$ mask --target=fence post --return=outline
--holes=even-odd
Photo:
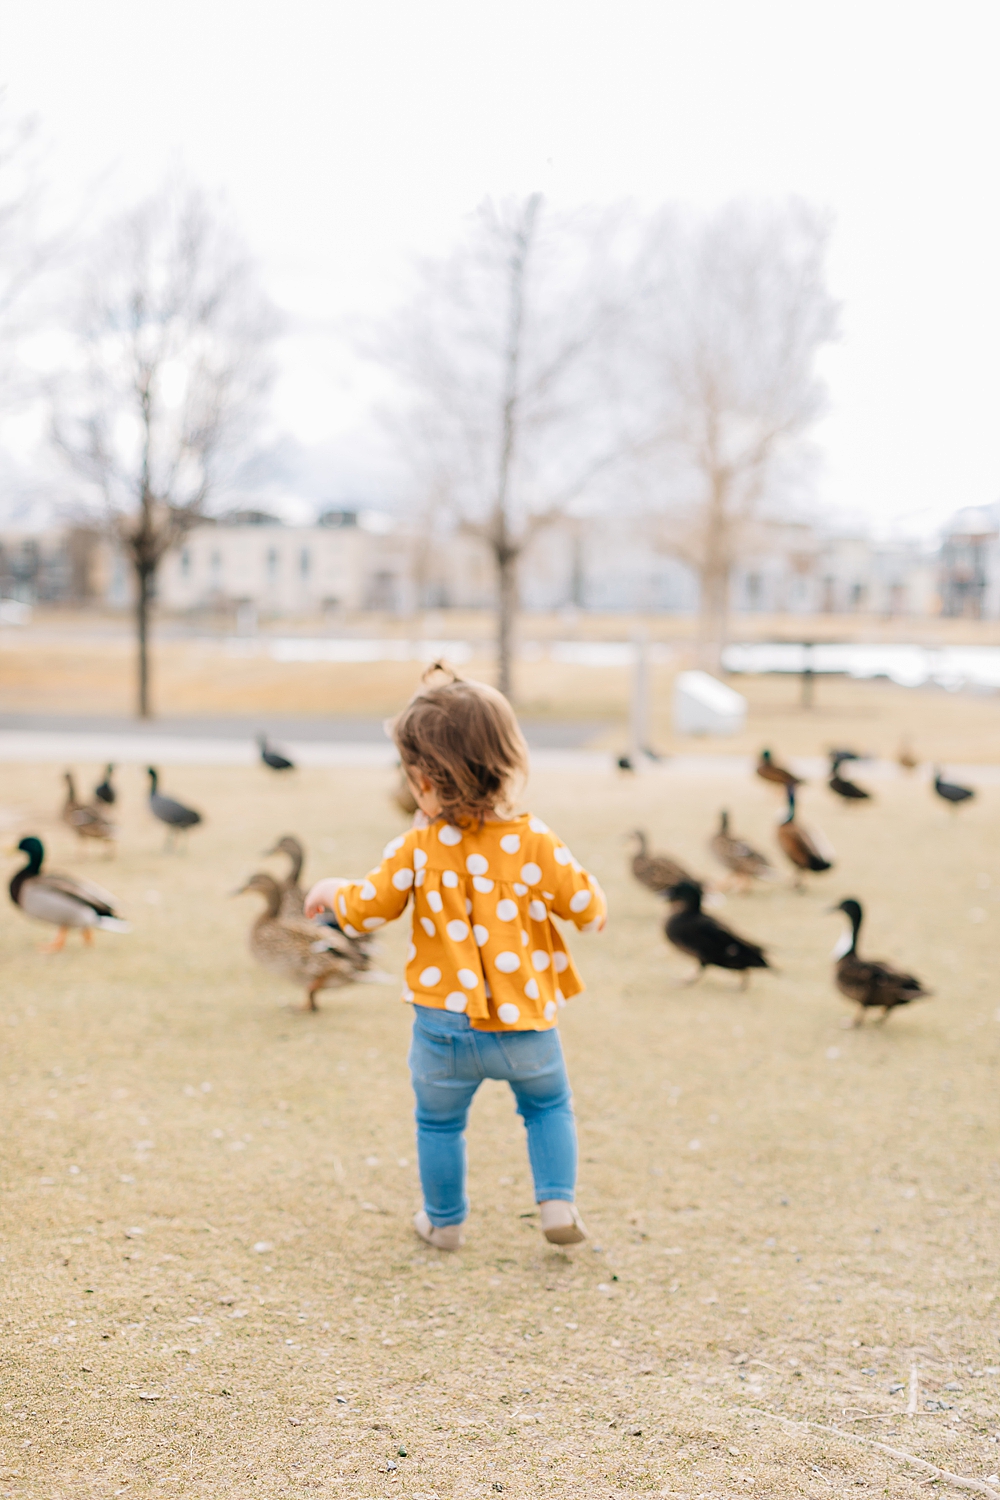
[[[649,683],[647,653],[647,633],[643,630],[636,630],[632,637],[633,657],[630,714],[630,756],[634,770],[639,770],[646,758],[646,751],[650,742],[649,719]]]

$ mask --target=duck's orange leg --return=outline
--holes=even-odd
[[[88,947],[92,945],[93,941],[93,934],[92,929],[88,927],[81,928],[83,942]]]
[[[63,948],[65,944],[68,932],[68,928],[61,926],[52,944],[44,945],[39,951],[43,953],[53,953],[60,952]]]

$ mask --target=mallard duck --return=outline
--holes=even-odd
[[[886,962],[862,960],[857,951],[858,937],[863,919],[863,911],[859,901],[848,897],[830,911],[844,912],[850,923],[850,930],[834,949],[836,985],[846,997],[856,1002],[859,1008],[854,1023],[857,1027],[863,1024],[865,1009],[881,1007],[883,1023],[892,1009],[918,999],[928,997],[930,993],[915,976],[899,970]]]
[[[270,748],[265,735],[261,734],[257,737],[260,751],[260,757],[263,764],[275,771],[282,771],[296,769],[293,761]]]
[[[263,966],[303,985],[307,993],[307,1010],[318,1010],[316,996],[320,990],[341,987],[354,982],[383,983],[389,978],[372,969],[370,956],[338,929],[320,927],[301,916],[282,917],[280,913],[282,894],[278,883],[268,874],[256,873],[234,894],[255,891],[264,895],[266,906],[251,928],[249,943],[252,954]]]
[[[872,794],[856,784],[840,776],[839,771],[840,766],[845,757],[840,751],[831,755],[828,785],[832,791],[846,801],[870,800]],[[849,758],[858,758],[853,755]]]
[[[153,815],[168,828],[166,847],[171,848],[178,831],[185,831],[202,822],[202,814],[159,792],[158,787],[158,772],[150,766],[147,770],[150,781],[148,804]]]
[[[962,803],[972,799],[975,795],[974,790],[955,783],[950,783],[942,780],[939,768],[935,767],[933,784],[936,794],[948,803],[954,810]]]
[[[803,780],[773,760],[772,753],[768,748],[760,751],[760,755],[755,774],[766,781],[786,787],[795,788],[806,783]]]
[[[696,959],[699,967],[688,983],[696,983],[706,967],[713,966],[742,972],[741,988],[747,988],[750,968],[770,968],[762,947],[737,935],[727,926],[701,909],[702,889],[696,881],[682,881],[666,893],[673,909],[664,926],[666,937],[678,949]]]
[[[10,899],[28,916],[59,928],[56,937],[43,951],[54,952],[63,949],[69,928],[80,928],[86,945],[91,942],[93,928],[116,932],[128,932],[131,928],[115,912],[116,898],[98,885],[82,878],[52,872],[42,873],[44,846],[37,837],[27,836],[16,847],[28,857],[28,862],[14,875],[9,885]]]
[[[901,741],[897,756],[897,762],[903,770],[910,771],[916,769],[920,763],[913,751],[910,739],[906,737]]]
[[[803,871],[822,872],[832,868],[833,852],[820,833],[807,830],[795,822],[796,810],[796,796],[794,787],[786,787],[788,807],[787,817],[778,825],[777,840],[783,852],[795,868],[796,873],[794,884],[797,889],[804,889],[805,884],[802,877]]]
[[[772,880],[776,878],[776,872],[766,857],[744,841],[733,837],[729,832],[729,814],[724,809],[720,814],[719,832],[711,838],[709,845],[711,852],[736,878],[742,889],[747,889],[754,878]]]
[[[94,790],[95,799],[106,805],[113,805],[116,801],[116,791],[112,783],[111,778],[115,768],[113,764],[107,764],[105,772],[104,780],[97,785]]]
[[[299,882],[304,862],[304,850],[299,840],[294,835],[285,835],[270,849],[265,852],[266,857],[283,854],[289,858],[289,871],[284,880],[280,882],[281,899],[280,912],[281,917],[302,917],[304,910],[304,892]]]
[[[669,856],[649,853],[647,835],[641,830],[635,830],[629,837],[638,842],[638,851],[633,857],[631,863],[632,873],[638,881],[656,894],[660,894],[683,881],[693,881],[694,877],[678,862]]]
[[[64,775],[67,791],[61,814],[62,821],[81,838],[103,842],[111,853],[116,834],[115,826],[98,808],[80,803],[76,796],[74,776],[68,770]]]

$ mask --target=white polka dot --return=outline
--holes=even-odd
[[[520,1018],[520,1011],[517,1005],[510,1002],[505,1002],[498,1007],[498,1017],[504,1024],[511,1025],[515,1024]]]
[[[449,938],[455,942],[462,942],[468,935],[469,931],[469,927],[467,923],[458,919],[447,922],[446,931]]]
[[[401,993],[401,997],[404,1001],[413,1003],[414,998],[414,992],[409,987],[404,984]]]
[[[601,917],[596,917],[591,921],[584,925],[580,930],[585,933],[598,932],[601,927]]]
[[[421,916],[420,920],[422,928],[428,937],[436,937],[436,928],[434,922],[429,918]]]
[[[445,870],[442,874],[442,884],[447,888],[452,889],[457,888],[459,882],[459,878],[456,872],[452,870]]]
[[[425,881],[426,875],[426,869],[422,868],[417,870],[414,883],[417,888],[422,887]]]
[[[524,991],[526,996],[531,999],[535,1000],[539,999],[540,995],[539,988],[536,980],[532,978],[527,981]]]
[[[422,849],[416,848],[413,853],[413,859],[414,865],[418,870],[427,865],[427,853]]]
[[[360,937],[362,934],[359,930],[349,923],[343,923],[343,930],[346,935],[350,937]]]
[[[465,989],[473,989],[477,987],[479,982],[479,977],[477,973],[467,968],[459,968],[457,977],[460,983]]]
[[[469,873],[473,875],[482,875],[486,873],[488,869],[488,861],[485,856],[478,854],[472,854],[466,858],[466,868]]]
[[[459,991],[453,991],[448,994],[445,999],[445,1009],[451,1012],[460,1013],[465,1011],[468,1001],[467,996],[463,993]]]
[[[461,842],[462,836],[460,830],[449,824],[444,824],[438,832],[438,838],[441,843],[447,846],[454,846]]]
[[[579,890],[571,898],[569,904],[570,910],[576,913],[582,912],[590,903],[592,899],[592,893],[588,890]]]
[[[398,836],[388,842],[383,851],[383,858],[391,858],[403,845],[405,841],[405,836]]]
[[[465,905],[467,914],[471,914],[472,910],[472,901],[467,897],[465,900]]]
[[[565,998],[561,990],[557,988],[555,991],[555,997],[558,1006],[565,1006],[566,1002]]]
[[[509,834],[504,836],[500,840],[500,847],[505,853],[512,854],[516,853],[520,848],[520,837],[516,834]]]
[[[385,924],[386,919],[382,917],[374,916],[363,920],[363,926],[365,929],[372,930]]]
[[[541,869],[535,862],[528,862],[521,867],[520,873],[522,880],[529,886],[536,884],[541,880]]]
[[[570,863],[575,872],[582,873],[582,867],[576,859],[571,857]]]
[[[362,884],[359,891],[360,899],[367,901],[374,899],[376,895],[376,889],[370,880],[366,879]]]
[[[518,896],[523,897],[527,892],[528,887],[518,882],[514,882],[511,887]]]
[[[506,922],[514,921],[518,915],[518,908],[515,902],[506,898],[497,903],[496,914],[499,920]]]
[[[568,955],[563,951],[556,951],[553,955],[553,963],[555,971],[560,973],[565,971],[568,967],[569,963]]]
[[[473,928],[473,934],[475,941],[479,947],[485,946],[489,939],[489,933],[487,928],[481,924],[475,924]]]
[[[570,864],[572,860],[572,856],[568,848],[562,845],[556,847],[553,852],[555,861],[560,865],[564,866]]]
[[[531,957],[533,967],[540,972],[548,969],[551,961],[549,953],[542,950],[537,950],[532,952]]]
[[[528,947],[529,939],[527,932],[522,928],[520,936],[522,947]]]
[[[550,901],[554,900],[554,892],[543,891],[542,894],[545,899]]]
[[[439,892],[435,890],[428,890],[426,897],[427,903],[430,909],[436,913],[440,913],[443,908],[443,901]]]
[[[423,988],[433,988],[441,981],[441,970],[435,966],[429,966],[420,973],[419,982]]]
[[[415,945],[411,942],[408,947],[407,954],[407,962],[411,962],[417,957],[417,950]]]
[[[338,898],[338,906],[342,916],[346,916],[347,912],[346,898],[341,894]]]
[[[508,950],[504,950],[498,954],[495,960],[495,965],[498,970],[503,973],[511,973],[520,968],[521,959],[516,953]]]
[[[543,902],[534,898],[529,904],[528,909],[529,916],[536,921],[544,921],[547,916],[547,911]]]
[[[392,877],[392,885],[398,890],[402,891],[407,890],[413,885],[414,879],[414,871],[410,868],[404,867],[394,873]]]
[[[557,1006],[555,1002],[551,1000],[546,1002],[543,1010],[543,1014],[546,1020],[552,1020],[555,1016],[557,1012]]]
[[[549,831],[546,824],[536,817],[532,817],[529,821],[529,827],[533,833],[543,834]]]
[[[481,893],[490,893],[494,888],[494,880],[478,875],[473,877],[473,883],[475,890]]]

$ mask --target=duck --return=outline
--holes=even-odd
[[[703,892],[700,884],[694,881],[682,881],[668,891],[667,895],[673,909],[665,922],[664,929],[667,939],[680,951],[696,959],[699,967],[686,983],[693,984],[700,978],[706,967],[713,966],[738,971],[742,974],[741,988],[746,989],[749,982],[749,970],[753,968],[770,968],[769,963],[761,946],[741,937],[720,921],[701,909]]]
[[[14,875],[9,885],[11,901],[30,917],[57,927],[57,936],[42,952],[59,952],[64,946],[70,928],[80,928],[85,945],[91,944],[93,928],[126,934],[131,928],[116,912],[116,898],[98,885],[82,878],[53,872],[43,873],[44,845],[36,836],[25,836],[17,846],[17,851],[27,855],[27,863]]]
[[[805,784],[803,780],[773,760],[772,753],[769,749],[762,749],[756,769],[756,775],[766,781],[786,787],[794,788]]]
[[[827,871],[833,867],[833,852],[819,831],[808,831],[796,822],[796,795],[794,787],[787,786],[787,815],[777,828],[777,841],[783,852],[795,868],[795,888],[801,890],[805,888],[802,872],[809,871],[817,873]]]
[[[638,842],[638,849],[631,861],[632,873],[638,881],[656,894],[661,895],[670,888],[684,881],[693,882],[695,878],[677,861],[668,855],[649,853],[647,836],[644,831],[636,829],[629,837]]]
[[[871,800],[871,793],[858,785],[840,776],[839,769],[844,757],[843,752],[835,752],[831,755],[830,764],[830,776],[827,784],[832,791],[846,801]]]
[[[67,790],[61,813],[61,820],[81,838],[103,842],[111,854],[116,836],[115,825],[96,807],[79,802],[76,795],[75,782],[72,772],[66,771],[63,776]]]
[[[274,771],[295,770],[295,762],[270,748],[266,736],[262,734],[257,739],[262,763]]]
[[[709,845],[711,852],[736,878],[741,884],[741,889],[748,889],[753,879],[776,879],[776,872],[765,856],[744,841],[731,835],[729,831],[729,811],[723,810],[720,814],[719,830],[710,840]]]
[[[267,858],[281,853],[288,857],[290,863],[288,876],[280,884],[281,896],[280,917],[304,918],[304,892],[300,882],[305,856],[303,846],[295,835],[285,835],[270,849],[264,852]],[[369,958],[376,947],[376,941],[372,934],[368,933],[355,937],[344,934],[351,947]],[[309,920],[312,924],[321,928],[331,928],[343,933],[341,925],[333,911],[325,909]]]
[[[94,790],[94,796],[97,801],[109,806],[115,804],[117,797],[116,790],[113,786],[111,778],[115,768],[113,764],[107,764],[105,771],[104,780],[97,785]]]
[[[909,771],[916,769],[919,765],[919,761],[912,749],[911,741],[905,736],[900,745],[897,755],[897,762],[902,769]]]
[[[863,1025],[865,1010],[872,1008],[882,1008],[880,1022],[884,1022],[894,1008],[931,995],[916,976],[904,972],[883,961],[870,961],[862,959],[857,951],[858,938],[864,915],[860,902],[853,898],[847,898],[829,910],[844,913],[850,924],[850,930],[834,949],[835,967],[835,982],[842,993],[857,1004],[858,1010],[853,1025],[857,1027]]]
[[[342,987],[353,982],[389,983],[389,977],[372,968],[371,956],[338,929],[319,927],[302,916],[281,916],[282,889],[270,874],[257,872],[235,894],[256,892],[264,897],[265,907],[251,927],[249,941],[251,953],[262,966],[294,981],[306,988],[306,1010],[318,1011],[317,994],[322,990]]]
[[[975,794],[974,790],[955,783],[949,783],[942,779],[939,768],[935,767],[933,784],[936,794],[951,805],[953,810],[963,803],[974,798]]]
[[[166,848],[172,847],[178,831],[185,831],[202,822],[202,814],[161,793],[158,788],[158,772],[153,767],[147,767],[147,773],[150,779],[150,789],[148,797],[148,804],[153,816],[165,825],[168,829]]]

